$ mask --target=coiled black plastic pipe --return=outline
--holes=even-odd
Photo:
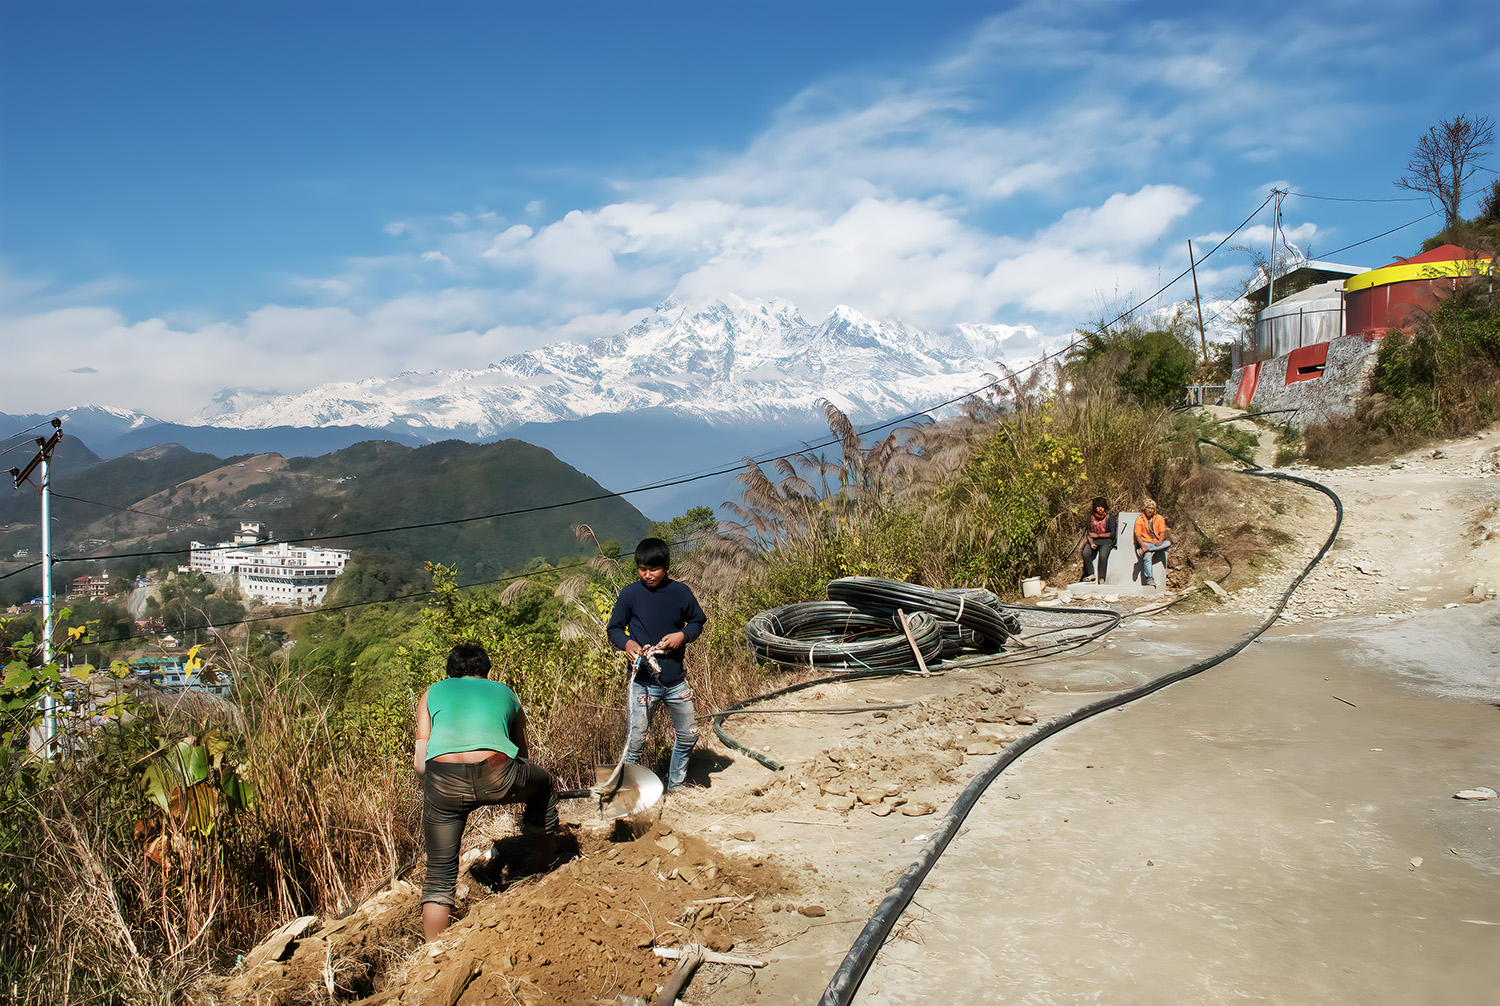
[[[745,631],[753,653],[761,660],[774,663],[825,668],[866,669],[908,667],[914,664],[911,642],[891,618],[873,614],[846,603],[834,601],[796,603],[761,612],[748,620]],[[910,614],[907,623],[924,660],[937,660],[943,649],[943,632],[937,619],[924,611]]]
[[[870,577],[843,577],[830,582],[826,590],[831,600],[844,601],[864,611],[892,615],[899,609],[907,611],[924,611],[972,630],[995,649],[1000,648],[1008,637],[1021,631],[1019,620],[1013,615],[1002,611],[978,596],[978,592],[941,590],[889,579]]]
[[[1111,609],[1073,607],[1050,609],[1059,614],[1098,616],[1094,622],[1076,627],[1085,630],[1082,634],[1039,645],[1034,644],[999,654],[976,654],[950,659],[945,656],[939,669],[944,671],[976,664],[992,667],[1037,660],[1086,645],[1114,630],[1126,616]],[[712,715],[714,735],[728,748],[750,758],[773,772],[784,770],[783,764],[745,746],[727,732],[723,724],[729,717],[754,711],[751,706],[794,692],[829,683],[896,676],[916,669],[913,661],[905,666],[854,671],[797,683],[740,701]],[[1018,612],[1035,610],[1024,606],[998,604],[1000,608]],[[988,591],[973,591],[993,597]]]
[[[1028,750],[1061,731],[1105,711],[1119,707],[1216,666],[1241,651],[1275,622],[1298,586],[1325,555],[1335,539],[1343,519],[1342,501],[1330,488],[1311,480],[1283,473],[1263,471],[1236,452],[1215,444],[1253,467],[1243,474],[1303,484],[1328,496],[1335,505],[1335,524],[1322,547],[1292,582],[1264,620],[1228,647],[1212,656],[1125,692],[1096,701],[1052,720],[1011,745],[967,785],[937,827],[919,855],[893,887],[859,935],[821,997],[819,1006],[848,1006],[893,927],[982,794],[1013,763]]]

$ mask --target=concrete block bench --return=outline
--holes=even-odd
[[[1139,512],[1120,512],[1117,517],[1117,527],[1114,545],[1107,558],[1104,582],[1099,584],[1080,582],[1070,584],[1067,589],[1071,592],[1083,594],[1088,593],[1121,596],[1139,595],[1148,596],[1164,593],[1166,577],[1165,561],[1157,563],[1154,589],[1144,583],[1142,565],[1135,555],[1134,528]],[[1081,554],[1078,561],[1082,562]]]

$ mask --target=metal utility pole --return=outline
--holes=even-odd
[[[1282,199],[1287,192],[1287,190],[1273,189],[1274,198],[1272,236],[1268,266],[1268,291],[1267,306],[1274,302],[1274,280],[1276,269],[1276,257],[1279,238],[1280,210]]]
[[[52,663],[52,567],[50,497],[50,457],[62,437],[60,418],[52,418],[54,431],[50,438],[36,438],[39,452],[25,468],[11,470],[15,487],[19,488],[39,467],[40,471],[41,529],[42,608],[41,655],[43,666]],[[42,734],[42,749],[44,756],[50,757],[57,733],[55,698],[49,693],[44,693],[42,704],[43,721]]]

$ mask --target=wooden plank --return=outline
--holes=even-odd
[[[678,959],[683,957],[685,953],[690,953],[696,950],[702,954],[702,960],[711,963],[727,964],[759,968],[766,966],[766,962],[754,959],[723,954],[706,950],[695,944],[689,944],[686,948],[663,947],[656,947],[652,949],[656,956],[666,959]]]

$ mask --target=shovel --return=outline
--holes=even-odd
[[[596,799],[601,817],[621,818],[648,809],[656,804],[663,795],[664,787],[660,779],[652,772],[642,766],[621,763],[611,769],[601,766],[595,770],[600,781],[592,788],[559,791],[556,795],[558,800]]]

